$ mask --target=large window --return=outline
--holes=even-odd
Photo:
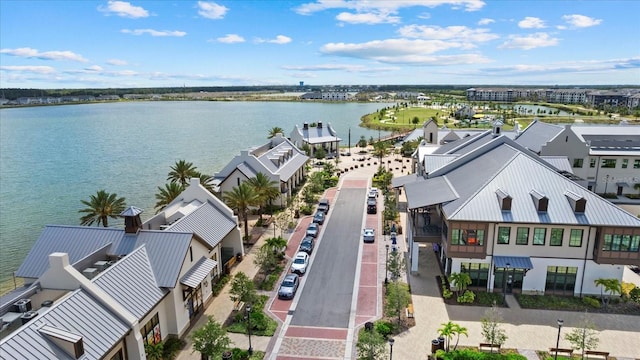
[[[534,228],[533,241],[533,245],[545,245],[546,233],[546,228]]]
[[[550,244],[552,246],[562,246],[563,238],[563,229],[559,228],[553,228],[555,229],[551,229]]]
[[[626,169],[628,166],[628,159],[622,159],[622,161],[621,168]]]
[[[635,159],[637,160],[634,160],[633,168],[636,169],[640,169],[640,159]]]
[[[569,246],[574,247],[579,247],[582,245],[582,241],[583,231],[582,229],[571,229],[570,235]]]
[[[597,159],[595,158],[591,158],[590,161],[590,168],[594,168],[596,167],[596,163]]]
[[[467,245],[480,246],[484,245],[485,235],[485,225],[477,224],[463,224],[457,223],[452,225],[451,242],[452,245]]]
[[[573,159],[573,167],[576,168],[582,168],[583,166],[583,160],[585,159],[579,158],[575,158],[577,159]]]
[[[159,317],[157,313],[140,329],[145,345],[151,345],[160,343],[162,339],[160,329],[159,321]]]
[[[616,166],[616,159],[602,159],[601,162],[601,168],[615,168]]]
[[[566,294],[573,294],[574,292],[577,272],[577,267],[553,266],[548,266],[546,279],[545,290],[546,293]]]
[[[517,229],[516,244],[519,245],[528,245],[528,242],[529,228],[522,227],[518,227]]]
[[[604,241],[602,250],[607,251],[637,252],[639,251],[640,243],[640,235],[633,235],[611,234],[604,234]]]
[[[500,244],[509,244],[510,232],[510,227],[499,227],[498,230],[498,236],[497,243]]]
[[[465,273],[469,274],[472,282],[470,286],[477,287],[486,288],[488,282],[489,264],[483,263],[461,263],[461,273]]]

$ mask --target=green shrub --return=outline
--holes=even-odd
[[[212,290],[213,296],[217,296],[221,292],[224,287],[229,281],[232,277],[228,274],[223,274],[218,280],[214,285],[213,283]]]
[[[260,284],[260,290],[272,291],[274,287],[275,284],[279,278],[279,275],[275,273],[268,275],[264,281]]]
[[[600,301],[597,299],[592,297],[586,296],[582,299],[582,301],[584,304],[593,308],[600,308]]]
[[[375,330],[384,337],[386,338],[388,335],[392,334],[394,327],[392,323],[387,321],[377,321],[375,324]]]
[[[452,297],[453,296],[453,292],[450,290],[446,288],[444,288],[442,292],[443,298],[448,299]]]
[[[474,292],[470,290],[466,290],[463,295],[462,295],[457,298],[457,302],[460,303],[473,303],[475,296]]]
[[[637,303],[640,303],[640,287],[636,287],[629,292],[629,296],[631,300]]]
[[[245,350],[237,348],[233,348],[232,351],[232,359],[235,360],[245,360],[249,359],[249,354],[247,350]]]
[[[165,342],[163,348],[163,358],[168,360],[170,359],[174,359],[179,351],[185,347],[186,343],[184,340],[177,338],[169,337]]]
[[[313,211],[312,206],[308,204],[303,204],[305,205],[300,206],[300,212],[305,215],[311,215]]]

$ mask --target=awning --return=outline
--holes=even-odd
[[[217,265],[216,261],[209,259],[203,256],[180,280],[181,284],[188,286],[192,288],[196,288]]]
[[[507,267],[517,269],[523,269],[528,270],[533,269],[533,266],[530,257],[512,256],[494,256],[494,268],[505,268]]]
[[[629,184],[626,182],[618,182],[617,181],[616,186],[621,187],[629,187]]]

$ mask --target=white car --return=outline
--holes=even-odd
[[[366,244],[368,242],[372,243],[375,242],[375,230],[372,228],[365,228],[363,231],[363,240]]]
[[[293,262],[291,266],[291,271],[292,273],[305,274],[309,263],[309,255],[305,252],[300,251],[296,254],[294,258]]]
[[[376,197],[378,196],[378,189],[375,187],[371,187],[373,188],[370,188],[369,192],[369,196],[373,196],[372,195]]]

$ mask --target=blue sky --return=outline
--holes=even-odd
[[[0,0],[0,88],[77,88],[264,85],[295,85],[302,80],[308,85],[463,84],[478,85],[640,85],[640,1],[470,0],[412,0],[221,1],[34,1]]]

